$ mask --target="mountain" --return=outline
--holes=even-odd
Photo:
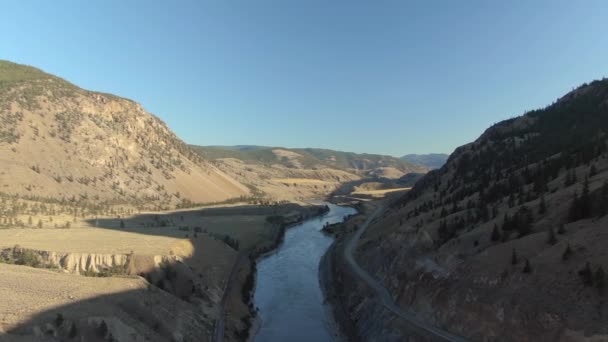
[[[342,170],[360,175],[374,175],[383,176],[382,170],[391,169],[396,174],[400,172],[400,176],[387,176],[391,178],[397,178],[411,172],[426,172],[427,168],[410,162],[389,156],[373,154],[361,154],[324,149],[312,148],[291,148],[244,145],[237,146],[191,146],[206,159],[216,159],[233,158],[252,163],[266,165],[276,164],[291,168],[332,168]]]
[[[390,205],[379,220],[368,228],[358,251],[358,260],[384,284],[401,306],[411,308],[424,320],[472,340],[538,341],[607,339],[608,333],[608,303],[605,299],[608,233],[608,148],[608,79],[582,85],[547,107],[496,124],[488,129],[475,141],[456,149],[442,168],[430,172],[417,182],[411,191]],[[360,326],[369,326],[371,304],[361,304],[362,292],[352,289],[345,295],[358,311],[352,318]],[[383,328],[398,334],[403,326]],[[383,324],[375,321],[376,327]]]
[[[431,153],[433,154],[410,154],[400,157],[400,159],[416,164],[425,166],[431,169],[437,169],[444,165],[448,158],[448,154]]]
[[[49,202],[73,202],[103,204],[121,204],[169,206],[184,202],[215,202],[250,194],[248,188],[231,178],[195,153],[185,144],[159,119],[133,101],[112,95],[82,89],[62,79],[35,68],[0,60],[0,164],[2,168],[0,175],[0,191],[3,196]]]
[[[243,145],[241,146],[190,146],[203,158],[212,161],[215,166],[241,183],[246,184],[264,197],[274,200],[299,200],[303,198],[322,197],[332,194],[350,193],[354,186],[369,182],[381,182],[386,186],[394,186],[394,180],[411,173],[426,173],[428,169],[390,156],[367,154],[360,154],[321,149],[308,148],[304,149]]]

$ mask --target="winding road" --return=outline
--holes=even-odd
[[[386,207],[380,205],[357,230],[347,243],[344,250],[344,256],[347,263],[354,273],[372,288],[384,307],[409,323],[414,329],[423,333],[438,341],[446,341],[463,342],[467,340],[432,325],[418,317],[415,312],[410,309],[403,309],[396,304],[388,290],[377,280],[360,266],[355,259],[354,252],[362,235],[370,224]]]

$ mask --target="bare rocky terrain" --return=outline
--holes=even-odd
[[[392,202],[377,221],[372,223],[363,236],[357,250],[357,260],[370,273],[380,280],[401,307],[414,310],[420,318],[440,328],[473,341],[600,341],[608,339],[608,327],[605,285],[608,260],[605,247],[608,236],[605,229],[608,218],[608,158],[606,140],[608,129],[608,80],[602,80],[583,85],[547,107],[494,125],[475,141],[457,149],[442,168],[429,173],[414,185],[412,190]],[[368,340],[400,340],[413,335],[410,327],[379,306],[367,288],[351,274],[338,272],[342,293],[341,301],[359,337]]]

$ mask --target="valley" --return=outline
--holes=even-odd
[[[608,6],[601,2],[463,3],[383,2],[128,2],[114,1],[69,3],[35,1],[3,3],[0,73],[0,342],[427,342],[431,341],[536,342],[608,342],[608,80],[601,72],[606,69]]]
[[[116,96],[84,90],[64,80],[31,67],[0,60],[0,114],[2,118],[0,148],[0,293],[7,298],[19,288],[19,295],[0,302],[0,340],[23,341],[79,339],[89,341],[240,341],[253,338],[258,329],[263,337],[266,328],[258,317],[257,307],[262,307],[262,317],[270,313],[257,294],[253,300],[255,285],[270,289],[271,280],[255,281],[258,258],[263,264],[282,243],[287,228],[296,225],[316,228],[297,240],[297,244],[318,241],[318,259],[331,240],[319,232],[324,222],[335,223],[353,209],[337,207],[315,204],[318,200],[334,196],[342,202],[368,201],[410,189],[399,182],[401,176],[425,173],[429,169],[391,157],[315,149],[258,148],[243,150],[195,147],[184,144],[158,119],[134,102]],[[311,259],[305,278],[316,284],[318,260]],[[283,266],[289,268],[302,264],[302,260]],[[319,290],[314,294],[322,308]]]

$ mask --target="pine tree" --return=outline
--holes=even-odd
[[[561,224],[558,229],[557,232],[558,234],[562,235],[566,233],[565,224]]]
[[[562,260],[566,261],[567,260],[569,259],[572,254],[572,250],[569,243],[568,243],[566,248],[563,254],[562,255]]]
[[[28,221],[28,225],[31,226],[33,225],[33,220],[32,216],[29,216]]]
[[[75,322],[72,322],[72,324],[69,331],[68,336],[71,339],[75,338],[77,336],[78,332]]]
[[[510,231],[512,227],[511,226],[511,221],[509,216],[508,213],[505,213],[503,219],[503,223],[502,230],[505,231]]]
[[[539,214],[541,215],[545,214],[547,210],[545,200],[545,196],[543,195],[545,194],[541,195],[539,207]]]
[[[589,175],[589,177],[592,177],[596,175],[597,173],[597,169],[595,165],[596,164],[592,164],[590,168]]]
[[[577,191],[574,194],[574,198],[571,205],[569,213],[569,221],[572,222],[579,220],[581,218],[580,211],[580,202]]]
[[[491,236],[491,241],[495,242],[500,240],[501,239],[501,235],[498,227],[497,224],[494,224],[493,230]]]
[[[512,191],[509,196],[508,200],[507,204],[508,203],[509,208],[513,208],[515,204],[515,199],[514,194]]]
[[[548,230],[548,234],[547,241],[548,244],[553,245],[557,243],[557,239],[556,238],[555,233],[552,227],[551,226]]]
[[[520,237],[522,237],[531,233],[531,227],[533,220],[532,213],[524,204],[515,215],[514,220],[518,226],[516,227]]]
[[[43,228],[43,224],[42,220],[39,220],[38,223],[38,228]]]
[[[585,268],[581,270],[578,272],[582,279],[585,286],[592,286],[593,284],[593,273],[591,269],[590,264],[591,263],[587,262]]]
[[[585,178],[583,186],[583,189],[582,194],[580,200],[580,214],[581,218],[586,218],[590,216],[591,212],[591,202],[589,192],[589,185],[588,178]]]
[[[125,227],[125,225],[124,220],[120,220],[120,228],[124,229]]]
[[[101,337],[105,337],[108,331],[108,328],[106,323],[105,320],[102,320],[97,330],[98,335]]]
[[[64,318],[62,314],[60,313],[59,312],[56,316],[55,321],[55,325],[56,327],[60,327],[63,323],[64,322]]]
[[[513,248],[512,253],[511,263],[512,265],[516,265],[518,263],[518,259],[517,254],[515,248]]]
[[[524,268],[523,269],[523,273],[531,273],[532,271],[531,265],[530,264],[529,259],[526,259]]]
[[[596,287],[600,293],[601,294],[603,293],[605,286],[605,273],[602,266],[600,265],[596,271],[595,274],[595,283]]]

